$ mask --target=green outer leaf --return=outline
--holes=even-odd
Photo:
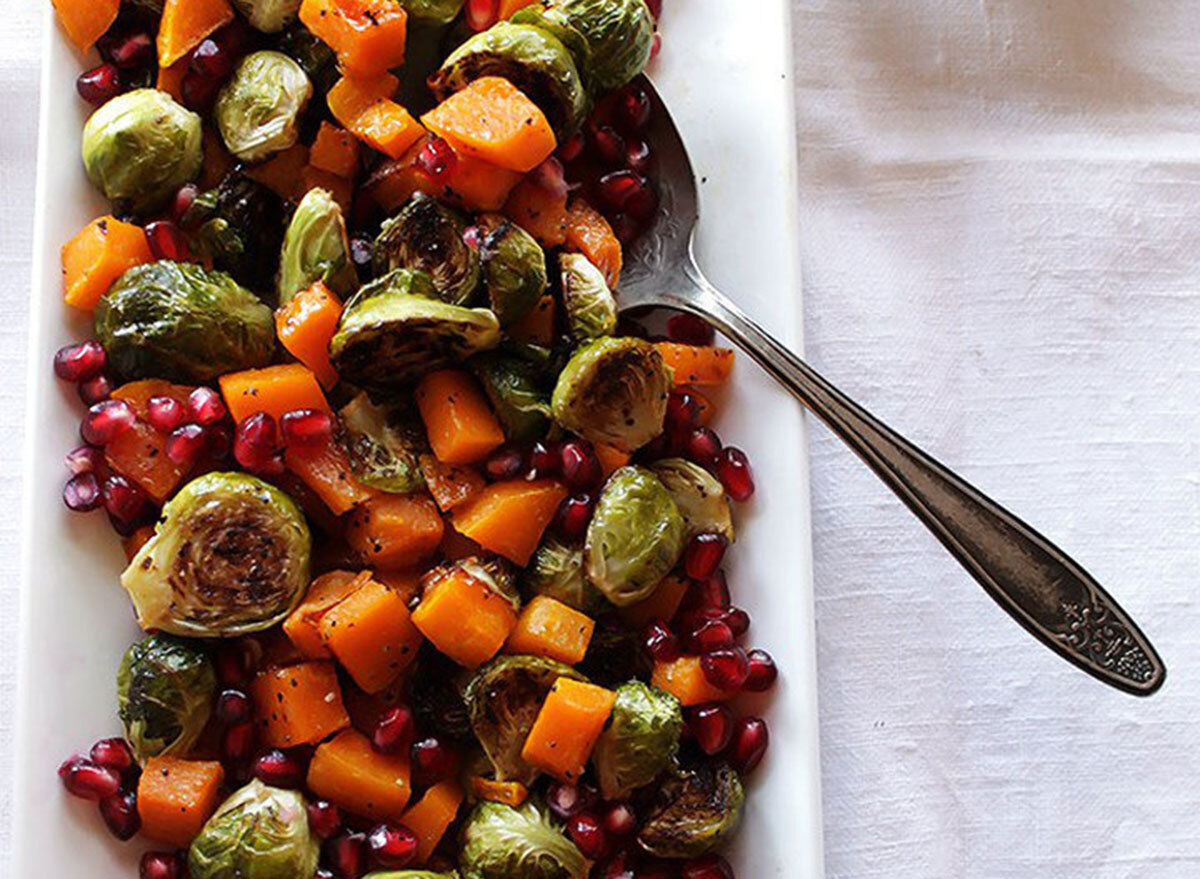
[[[443,25],[448,24],[456,18],[464,4],[464,0],[401,0],[401,4],[404,8],[413,22],[422,25]]]
[[[424,428],[419,424],[396,424],[388,410],[371,402],[365,393],[357,396],[339,412],[340,433],[339,440],[346,450],[354,474],[361,482],[389,493],[405,494],[423,490],[425,482],[418,459],[419,454],[425,450]]]
[[[618,310],[616,300],[609,288],[602,272],[581,254],[562,253],[560,260],[562,298],[571,335],[577,340],[584,341],[611,335],[615,332],[618,320]]]
[[[571,841],[553,824],[547,811],[531,799],[516,809],[499,803],[481,802],[473,810],[461,832],[459,859],[464,879],[586,879],[591,864]]]
[[[493,352],[489,352],[472,358],[469,365],[480,382],[504,428],[507,439],[518,442],[529,442],[545,437],[551,420],[550,394],[542,389],[539,379],[541,371],[526,360]]]
[[[625,798],[635,789],[648,785],[674,764],[683,727],[683,717],[681,705],[676,697],[638,681],[630,681],[617,689],[617,698],[609,724],[598,741],[592,755],[592,759],[604,798],[610,800]]]
[[[252,53],[243,59],[219,94],[214,109],[214,116],[223,141],[230,152],[244,161],[257,162],[296,144],[299,137],[299,118],[313,93],[312,83],[299,63],[284,53],[269,50]]]
[[[165,635],[153,634],[131,645],[124,655],[117,674],[118,712],[127,738],[141,764],[150,757],[161,755],[187,755],[199,739],[210,716],[216,682],[215,673],[206,653],[197,646]]]
[[[722,535],[730,544],[736,539],[730,504],[720,481],[705,469],[694,463],[681,458],[664,458],[653,463],[650,467],[670,494],[681,514],[685,525],[687,539],[701,533],[716,533]]]
[[[304,799],[298,792],[268,787],[256,779],[229,797],[216,811],[189,847],[188,870],[190,879],[299,879],[312,876],[317,868],[320,841],[310,832]]]
[[[298,205],[286,232],[282,248],[277,288],[279,305],[285,304],[297,294],[309,288],[319,280],[344,299],[358,290],[359,280],[351,255],[346,226],[341,208],[326,189],[314,188],[307,193]]]
[[[455,305],[468,305],[475,297],[482,276],[478,252],[462,240],[467,225],[461,215],[424,193],[416,193],[394,218],[385,222],[373,248],[373,259],[375,272],[381,275],[399,268],[420,271],[428,274],[436,290],[436,297]]]
[[[593,617],[610,608],[609,602],[587,581],[583,571],[583,552],[581,548],[566,545],[549,536],[538,549],[522,574],[523,589],[527,597],[542,595],[552,598]]]
[[[502,327],[508,327],[524,318],[537,304],[548,287],[548,277],[545,253],[535,239],[521,227],[498,215],[486,215],[480,218],[480,226],[487,230],[479,247],[483,265],[483,277],[490,306]]]
[[[649,60],[652,48],[655,23],[652,15],[643,0],[548,0],[549,13],[553,16],[556,12],[570,26],[582,34],[589,47],[590,55],[581,71],[593,96],[620,89],[641,72]]]

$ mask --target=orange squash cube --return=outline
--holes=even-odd
[[[508,80],[497,76],[483,76],[452,95],[421,118],[426,128],[446,140],[459,154],[470,156],[500,167],[524,173],[532,170],[552,154],[557,144],[552,128],[540,108]]]
[[[575,665],[584,659],[595,628],[595,622],[588,616],[550,597],[540,595],[535,597],[523,608],[516,625],[505,646],[505,653],[543,656],[570,665]]]
[[[147,760],[138,782],[137,804],[142,823],[141,832],[150,839],[178,848],[186,848],[199,833],[221,802],[221,786],[224,779],[224,770],[219,762],[185,760],[168,756],[157,756]]]
[[[309,766],[307,781],[309,789],[319,797],[326,799],[350,813],[374,820],[399,821],[411,795],[410,764],[407,754],[386,755],[376,752],[367,738],[356,730],[348,729],[317,748]]]
[[[315,744],[349,725],[350,721],[342,700],[341,689],[334,666],[331,662],[311,661],[259,673],[251,685],[250,692],[255,705],[261,741],[270,747],[288,748],[306,744]]]
[[[562,677],[556,681],[546,699],[522,750],[522,759],[566,783],[576,783],[582,775],[596,742],[603,731],[616,701],[616,693],[597,686]]]
[[[362,690],[370,694],[386,689],[413,663],[423,638],[412,622],[410,613],[402,597],[381,583],[368,579],[361,587],[327,611],[320,619],[320,634],[325,644]]]
[[[281,626],[284,632],[302,656],[312,659],[329,659],[332,655],[321,636],[320,623],[323,616],[340,602],[356,591],[371,578],[368,572],[356,573],[345,571],[332,571],[321,576],[312,582],[303,601],[288,617]]]
[[[378,76],[404,63],[407,31],[407,14],[398,0],[304,0],[300,8],[299,17],[309,30],[337,53],[341,67],[353,75],[363,77]]]
[[[540,543],[543,535],[568,492],[565,486],[552,480],[527,481],[519,479],[491,484],[472,501],[456,509],[450,516],[457,531],[485,548],[524,567]]]
[[[735,697],[736,693],[722,690],[710,684],[704,674],[699,657],[686,655],[670,662],[659,662],[655,664],[651,679],[652,686],[674,695],[684,707],[688,707],[713,702],[726,701]]]
[[[420,603],[412,614],[412,622],[438,650],[466,668],[477,668],[493,658],[501,649],[517,622],[517,615],[509,601],[496,593],[485,583],[458,568],[428,585]]]
[[[417,836],[418,846],[414,863],[420,865],[428,861],[446,831],[455,819],[464,797],[462,789],[454,781],[443,781],[429,788],[418,802],[412,805],[403,815],[400,823],[412,831]]]
[[[93,221],[62,247],[61,253],[65,300],[68,305],[85,310],[93,309],[114,282],[130,268],[155,260],[142,227],[120,221],[111,216],[105,216]]]

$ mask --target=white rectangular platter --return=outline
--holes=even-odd
[[[55,769],[61,760],[101,736],[117,733],[114,678],[119,657],[139,633],[117,580],[125,559],[102,515],[72,515],[62,505],[63,456],[75,443],[81,407],[72,390],[53,379],[50,362],[58,346],[90,335],[87,319],[62,304],[59,276],[59,246],[106,207],[85,179],[77,151],[86,108],[73,91],[82,63],[53,23],[49,0],[40,0],[47,8],[31,315],[23,593],[21,628],[14,879],[42,879],[50,862],[56,875],[102,879],[134,878],[140,843],[118,844],[107,836],[92,804],[69,800],[57,784]],[[665,48],[652,71],[687,142],[701,183],[702,222],[696,250],[711,279],[782,340],[799,348],[801,331],[790,21],[787,0],[667,0],[663,26]],[[730,857],[741,879],[813,879],[822,875],[818,737],[806,438],[800,409],[745,357],[723,402],[717,429],[726,440],[745,449],[756,466],[758,494],[739,511],[739,538],[728,563],[735,600],[753,616],[752,642],[773,652],[784,674],[778,690],[752,708],[767,717],[773,735],[769,756],[753,779],[745,823]]]

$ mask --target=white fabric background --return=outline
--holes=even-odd
[[[1142,702],[1101,688],[1035,644],[990,602],[855,459],[818,428],[812,450],[828,874],[839,879],[918,877],[1001,879],[1175,879],[1200,873],[1200,774],[1195,583],[1200,559],[1200,48],[1196,4],[1163,0],[796,0],[795,40],[807,332],[810,360],[849,392],[1075,553],[1142,622],[1173,670],[1165,691]],[[42,0],[0,0],[0,506],[18,509],[40,13]],[[0,875],[8,875],[11,751],[19,528],[37,526],[0,515]]]

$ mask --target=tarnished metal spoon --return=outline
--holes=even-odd
[[[655,150],[662,208],[652,227],[628,249],[619,298],[623,311],[662,306],[702,316],[714,324],[851,447],[1010,615],[1054,652],[1104,682],[1134,695],[1150,695],[1162,685],[1166,672],[1163,662],[1141,631],[1105,590],[1070,557],[1037,532],[863,409],[813,370],[731,302],[705,278],[693,255],[693,233],[699,218],[696,182],[687,151],[666,107],[649,80],[642,81],[653,108],[647,138]]]

